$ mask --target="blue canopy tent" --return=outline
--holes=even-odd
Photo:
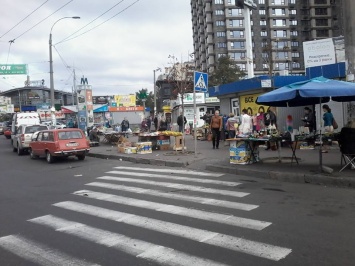
[[[317,77],[312,79],[294,83],[287,85],[275,90],[264,94],[258,97],[256,101],[257,104],[279,107],[291,107],[302,106],[325,103],[331,100],[341,102],[355,101],[355,83],[333,80],[322,77]],[[322,154],[320,149],[320,168],[322,171]]]

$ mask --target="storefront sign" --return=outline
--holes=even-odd
[[[111,97],[109,96],[95,96],[91,97],[93,98],[93,104],[108,104]]]
[[[205,103],[218,103],[221,101],[216,97],[207,97],[209,98],[205,98]]]
[[[138,111],[144,111],[144,107],[142,106],[129,107],[125,107],[121,106],[122,107],[109,107],[109,111],[112,112],[121,112]]]
[[[18,75],[22,74],[23,75],[27,75],[27,65],[25,64],[0,64],[0,75]]]
[[[240,110],[247,109],[249,115],[255,115],[258,113],[264,113],[267,111],[268,107],[269,106],[264,106],[256,104],[256,98],[262,94],[252,94],[250,95],[246,95],[240,96]]]
[[[51,111],[47,110],[37,110],[38,114],[39,112],[40,118],[43,121],[50,120],[51,118]],[[64,113],[60,111],[56,111],[55,114],[56,119],[65,119],[65,115]]]
[[[116,102],[118,107],[127,107],[136,106],[136,95],[115,95],[114,97],[114,101]]]

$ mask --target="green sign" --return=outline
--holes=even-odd
[[[27,65],[25,64],[0,64],[0,75],[27,75]]]

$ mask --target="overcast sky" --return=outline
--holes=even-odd
[[[53,43],[53,57],[55,89],[71,91],[73,82],[73,68],[77,75],[77,84],[80,83],[80,78],[84,75],[92,86],[94,95],[112,95],[133,93],[143,88],[153,91],[153,70],[159,67],[163,69],[172,63],[169,55],[175,56],[180,61],[187,61],[189,53],[193,52],[190,0],[55,0],[1,0],[0,17],[0,64],[28,64],[29,75],[32,81],[44,79],[46,87],[50,87],[49,76],[49,34],[54,23],[59,19],[65,17],[80,16],[82,19],[64,19],[55,24],[52,31]],[[19,75],[0,76],[0,90],[3,91],[18,87],[23,87],[27,76]],[[68,36],[73,39],[62,42]],[[15,41],[10,45],[9,40]]]

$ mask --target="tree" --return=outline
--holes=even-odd
[[[184,100],[185,93],[189,93],[193,92],[193,79],[194,67],[192,63],[186,62],[184,63],[174,62],[173,66],[168,76],[168,82],[173,85],[172,98],[173,99],[177,99],[178,96],[182,97],[181,98],[182,115],[184,118],[184,104],[183,100]],[[184,142],[185,138],[184,129],[183,132],[182,139],[183,147],[182,151],[184,154],[185,140]],[[175,57],[172,58],[175,60]]]
[[[154,110],[154,93],[152,92],[148,92],[148,90],[143,88],[136,92],[136,104],[142,106],[144,105],[142,99],[146,99],[145,103],[145,107],[149,107],[152,110]]]
[[[216,69],[210,74],[209,79],[209,87],[224,84],[230,83],[239,80],[246,75],[245,72],[241,71],[239,67],[235,61],[229,57],[227,56],[223,56],[218,59]]]

